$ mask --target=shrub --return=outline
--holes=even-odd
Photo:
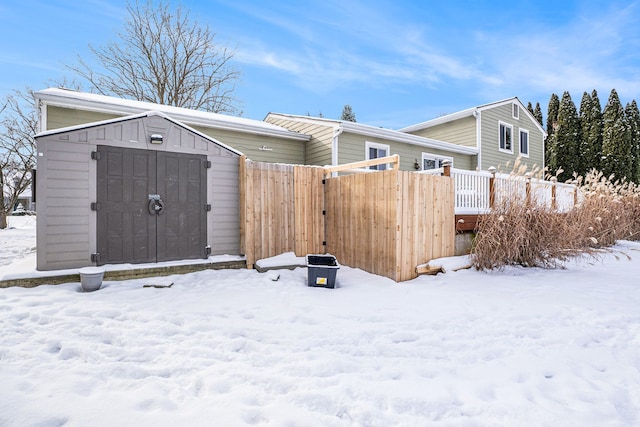
[[[531,195],[528,199],[525,194],[511,194],[507,197],[497,197],[493,209],[480,221],[472,255],[475,267],[482,270],[491,269],[500,269],[508,265],[534,266],[552,268],[560,266],[562,261],[580,254],[596,255],[599,250],[612,245],[619,239],[640,240],[640,189],[637,185],[623,181],[613,181],[613,177],[606,177],[594,170],[584,177],[578,177],[574,180],[579,190],[579,204],[567,213],[555,212],[549,205]],[[522,178],[522,171],[512,174],[514,179]]]

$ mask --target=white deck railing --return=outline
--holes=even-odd
[[[514,199],[516,195],[523,201],[527,196],[527,185],[529,185],[529,193],[532,200],[551,209],[553,202],[553,190],[555,186],[555,209],[559,212],[566,212],[572,209],[575,204],[576,185],[565,184],[521,176],[499,173],[494,173],[494,202],[498,204],[509,199]],[[450,172],[455,184],[455,214],[480,214],[487,213],[490,209],[490,181],[492,177],[492,173],[488,171],[472,171],[450,168]],[[418,172],[423,173],[440,175],[444,174],[444,169],[440,168]]]

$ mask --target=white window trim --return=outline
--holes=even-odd
[[[519,119],[519,115],[520,109],[519,105],[516,103],[512,103],[512,117],[515,119]]]
[[[505,122],[499,121],[498,124],[498,147],[500,152],[506,153],[513,154],[514,140],[514,138],[513,125],[510,124]],[[501,126],[503,126],[507,127],[511,129],[511,149],[509,150],[500,146],[501,132]]]
[[[530,144],[529,131],[525,129],[519,129],[519,138],[518,142],[519,152],[522,157],[524,157],[528,158],[529,156],[530,148]],[[521,137],[523,133],[527,135],[527,151],[528,152],[524,153],[521,151],[522,147],[521,142],[522,144]]]
[[[380,150],[386,150],[387,155],[385,156],[389,156],[391,155],[390,150],[390,146],[386,144],[383,144],[374,142],[366,141],[365,144],[365,160],[371,160],[369,153],[370,152],[370,148],[372,148]],[[385,164],[385,169],[389,169],[389,164]],[[380,165],[376,166],[379,167]]]
[[[451,166],[452,168],[453,166],[453,157],[435,154],[426,152],[422,152],[421,163],[421,169],[424,170],[424,161],[427,160],[433,160],[438,161],[436,160],[449,161]]]

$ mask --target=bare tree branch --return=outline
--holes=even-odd
[[[33,103],[33,91],[28,88],[25,92],[17,91],[5,98],[0,104],[0,191],[0,228],[7,228],[6,216],[13,209],[19,197],[29,186],[32,180],[31,171],[35,164],[35,154],[36,150],[34,137],[38,129],[38,122],[37,113]]]
[[[104,47],[89,47],[101,69],[97,69],[79,56],[77,65],[68,67],[90,83],[92,90],[98,93],[151,102],[219,113],[238,113],[238,102],[233,96],[236,82],[241,74],[231,65],[235,52],[216,43],[214,34],[207,26],[203,27],[190,20],[189,14],[180,7],[172,10],[169,3],[159,2],[156,6],[149,0],[145,3],[136,2],[127,4],[128,17],[123,32],[117,33],[119,40],[107,43]]]

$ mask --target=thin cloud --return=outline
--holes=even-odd
[[[640,84],[633,76],[640,74],[640,69],[637,64],[638,23],[638,4],[634,3],[622,9],[612,7],[607,11],[589,11],[588,15],[584,12],[565,25],[552,29],[541,27],[531,28],[528,34],[516,36],[496,33],[492,34],[478,34],[476,42],[477,46],[488,46],[484,53],[495,66],[488,66],[485,70],[486,76],[492,76],[496,86],[510,87],[516,90],[526,85],[532,89],[549,93],[567,90],[577,95],[595,88],[616,88],[620,92],[636,94],[640,88]],[[625,70],[628,76],[621,76],[621,70]]]
[[[300,25],[306,18],[305,14],[280,16],[241,6],[235,7],[287,31],[291,36],[302,36],[283,47],[282,43],[254,40],[245,38],[239,44],[237,60],[244,63],[278,69],[292,75],[300,86],[313,91],[324,91],[357,83],[378,86],[383,86],[391,82],[395,84],[428,86],[449,79],[469,79],[476,74],[468,65],[454,56],[438,52],[438,48],[427,41],[419,27],[412,23],[391,20],[384,10],[371,8],[357,2],[347,2],[328,9],[336,9],[335,18],[327,19],[320,25]],[[352,22],[358,16],[357,26]]]
[[[62,67],[55,66],[48,62],[32,61],[14,58],[0,58],[0,64],[3,64],[9,67],[21,68],[36,69],[47,71],[51,71],[58,72],[62,71]]]

